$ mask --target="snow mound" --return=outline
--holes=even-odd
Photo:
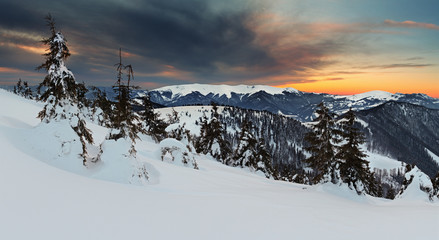
[[[263,91],[272,95],[279,94],[283,94],[283,92],[296,93],[299,91],[292,88],[280,88],[263,85],[234,85],[236,86],[228,85],[221,85],[199,84],[185,84],[183,85],[177,85],[164,87],[153,90],[153,91],[166,92],[171,92],[177,96],[184,96],[192,93],[193,92],[198,92],[204,95],[212,94],[221,96],[224,95],[230,98],[232,93],[241,94],[252,94],[261,91]]]
[[[429,177],[425,174],[418,168],[416,166],[405,174],[405,180],[411,183],[407,186],[402,192],[395,197],[398,199],[413,200],[420,201],[428,201],[429,198],[428,193],[433,187],[432,183]]]
[[[198,167],[195,158],[195,154],[191,152],[189,146],[186,145],[180,141],[170,138],[169,138],[162,140],[160,143],[161,153],[161,157],[162,161],[168,160],[166,161],[171,162],[175,163],[174,164],[193,167],[194,169],[198,169]]]

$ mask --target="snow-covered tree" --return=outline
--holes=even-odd
[[[439,172],[438,172],[435,177],[436,178],[432,179],[432,186],[433,188],[430,194],[430,199],[434,199],[436,197],[438,200],[439,198]]]
[[[21,78],[20,78],[16,85],[15,87],[14,85],[13,92],[13,93],[18,95],[22,92],[23,86],[22,87],[22,82]]]
[[[230,165],[234,166],[249,167],[255,165],[256,161],[256,149],[257,141],[253,134],[249,131],[252,127],[251,123],[245,119],[241,125],[241,130],[237,149],[236,149],[234,154],[233,161]]]
[[[212,103],[211,117],[209,121],[205,115],[201,121],[201,127],[200,136],[196,144],[196,149],[198,153],[210,154],[219,161],[225,163],[229,160],[231,153],[230,147],[224,138],[225,131],[219,119],[218,106],[214,103]]]
[[[13,92],[16,94],[22,96],[26,98],[31,99],[33,98],[32,91],[29,86],[27,82],[28,81],[22,81],[21,78],[20,78],[16,85],[15,87],[14,85]]]
[[[318,109],[316,110],[317,118],[313,121],[312,130],[305,135],[305,141],[307,141],[309,145],[305,148],[311,155],[304,161],[315,171],[313,180],[312,178],[312,183],[319,183],[330,182],[336,183],[340,180],[339,171],[339,163],[335,157],[337,148],[335,144],[339,143],[339,130],[336,129],[334,114],[329,112],[329,110],[323,102],[318,105]]]
[[[356,116],[354,111],[351,108],[344,116],[341,122],[341,134],[343,141],[337,152],[336,157],[340,165],[340,176],[343,182],[348,184],[349,187],[355,190],[358,194],[362,194],[366,193],[374,196],[378,195],[376,183],[369,167],[369,163],[365,158],[368,156],[360,149],[360,145],[365,142],[364,134],[356,127],[354,125],[356,121]]]
[[[92,89],[94,93],[94,100],[91,105],[92,113],[93,117],[97,120],[98,124],[105,127],[111,127],[112,102],[107,98],[107,94],[103,91],[96,87],[92,87]]]
[[[31,88],[29,86],[27,81],[24,81],[23,84],[24,85],[23,94],[24,97],[29,99],[33,99],[33,94]]]
[[[154,108],[149,95],[146,95],[143,99],[143,106],[144,108],[142,113],[141,111],[141,118],[143,122],[145,125],[146,133],[150,135],[158,142],[166,138],[167,136],[166,128],[168,125],[166,122],[161,119],[159,114],[155,112],[154,113]]]
[[[438,200],[437,198],[437,194],[435,194],[435,188],[436,180],[434,179],[433,181],[424,173],[418,168],[414,165],[407,164],[405,169],[404,180],[401,188],[396,198],[427,198],[432,201]]]
[[[116,101],[113,108],[111,119],[111,124],[112,130],[109,136],[109,139],[117,140],[121,138],[126,138],[128,137],[131,141],[131,147],[129,151],[130,155],[135,156],[136,152],[135,146],[136,139],[139,138],[138,134],[144,131],[141,125],[140,120],[137,114],[132,110],[132,105],[131,92],[134,87],[130,85],[130,81],[134,79],[133,70],[131,65],[124,65],[122,62],[122,58],[121,49],[119,49],[119,63],[115,64],[117,68],[117,79],[116,83],[113,87],[113,89],[117,95],[116,96]],[[125,71],[127,80],[127,84],[125,85],[122,80],[123,80],[124,71]]]
[[[254,136],[252,132],[253,128],[254,128],[251,122],[244,120],[241,125],[241,131],[237,149],[235,150],[233,159],[230,165],[244,167],[248,167],[256,171],[262,171],[268,177],[275,175],[273,169],[271,165],[271,157],[269,153],[265,147],[263,139],[259,139]]]
[[[70,55],[65,39],[62,33],[56,30],[55,26],[55,22],[50,13],[46,18],[51,33],[50,37],[43,39],[42,42],[49,47],[49,51],[43,55],[46,57],[44,63],[37,67],[37,70],[47,70],[47,74],[42,83],[38,86],[38,90],[41,94],[40,99],[46,103],[43,109],[38,115],[42,122],[48,123],[54,121],[68,120],[72,128],[77,134],[82,144],[83,152],[81,156],[83,157],[83,164],[86,165],[88,160],[87,144],[93,144],[93,138],[91,132],[86,126],[83,113],[81,111],[82,104],[80,102],[80,94],[85,88],[83,84],[78,84],[75,80],[73,73],[65,66],[65,61]]]

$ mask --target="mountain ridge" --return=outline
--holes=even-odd
[[[334,95],[323,93],[315,93],[303,92],[289,88],[284,89],[260,85],[253,86],[249,85],[240,85],[236,86],[222,85],[196,84],[188,84],[184,85],[177,85],[150,90],[149,93],[152,101],[167,107],[190,105],[207,105],[213,102],[223,105],[227,105],[256,110],[264,110],[279,114],[290,116],[301,121],[312,121],[315,106],[322,101],[334,112],[338,114],[345,112],[351,108],[355,110],[366,110],[380,105],[386,102],[391,101],[406,102],[434,109],[439,109],[439,99],[433,98],[423,94],[408,94],[396,93],[394,94],[382,91],[372,91],[354,95]]]

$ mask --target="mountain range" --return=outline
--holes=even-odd
[[[352,108],[355,110],[366,110],[380,105],[386,102],[391,101],[411,103],[433,109],[439,109],[439,99],[433,98],[423,94],[404,94],[398,93],[394,94],[382,91],[373,91],[360,94],[343,96],[320,93],[316,93],[302,92],[292,88],[279,88],[261,85],[250,86],[244,85],[231,86],[226,85],[189,84],[187,85],[178,85],[160,88],[149,91],[152,101],[158,104],[169,107],[189,105],[207,105],[213,102],[222,105],[227,105],[256,110],[263,110],[292,117],[300,121],[311,121],[316,105],[323,101],[333,112],[338,114],[342,113]]]

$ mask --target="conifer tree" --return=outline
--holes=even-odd
[[[32,91],[29,86],[27,81],[22,81],[20,77],[19,80],[15,86],[14,85],[13,92],[16,94],[22,96],[26,98],[31,99],[33,98],[32,93]]]
[[[107,97],[107,94],[103,91],[96,87],[91,87],[94,92],[94,100],[91,105],[93,116],[97,116],[97,120],[100,125],[106,127],[111,127],[112,103]]]
[[[273,167],[272,164],[272,158],[264,143],[266,141],[262,138],[259,138],[259,140],[256,146],[256,160],[254,166],[257,170],[263,171],[268,179],[271,175],[274,179],[277,179],[277,173]]]
[[[312,155],[304,160],[314,171],[314,178],[311,180],[313,184],[322,183],[330,181],[336,184],[339,180],[339,164],[335,157],[337,147],[335,144],[340,141],[338,137],[339,132],[335,127],[334,114],[329,112],[329,110],[323,102],[318,105],[318,109],[316,111],[317,116],[312,127],[312,131],[308,132],[305,136],[305,141],[307,141],[309,145],[304,148]]]
[[[93,144],[93,140],[91,132],[86,126],[85,120],[80,108],[78,93],[85,90],[83,85],[76,83],[74,75],[65,65],[65,61],[70,55],[65,39],[62,33],[56,30],[55,26],[55,22],[50,13],[46,18],[47,24],[50,30],[51,36],[42,40],[44,44],[49,46],[49,51],[44,54],[46,60],[36,70],[45,69],[48,73],[42,82],[38,87],[38,92],[43,91],[39,99],[46,102],[42,111],[39,112],[38,116],[43,122],[48,123],[52,121],[59,121],[65,119],[69,121],[71,127],[77,134],[82,145],[83,151],[81,155],[83,159],[83,164],[86,165],[88,159],[87,144]]]
[[[435,178],[432,179],[432,186],[433,188],[430,193],[430,199],[434,199],[434,197],[435,197],[439,199],[439,172],[438,172],[435,177]]]
[[[231,154],[230,145],[224,140],[225,131],[219,119],[219,116],[217,104],[212,103],[211,117],[209,122],[205,115],[201,121],[201,129],[200,136],[196,144],[196,150],[199,154],[201,152],[205,154],[209,153],[215,158],[223,163],[228,162]]]
[[[24,81],[23,86],[24,84],[23,95],[24,97],[29,99],[33,99],[33,96],[31,88],[29,86],[27,81]]]
[[[17,83],[15,87],[14,85],[14,89],[13,92],[18,95],[22,95],[21,94],[23,90],[22,81],[20,77]]]
[[[158,113],[154,112],[154,108],[152,103],[150,99],[150,95],[149,94],[144,97],[143,98],[143,103],[144,109],[141,116],[142,120],[145,124],[146,133],[150,135],[158,142],[166,138],[167,134],[166,129],[168,125],[166,122],[161,119],[160,120],[160,115]]]
[[[345,115],[341,121],[341,134],[344,141],[340,147],[336,157],[340,164],[340,175],[343,182],[347,183],[349,187],[355,189],[358,194],[367,193],[373,195],[377,195],[377,185],[369,167],[369,163],[365,158],[368,156],[360,149],[360,145],[366,141],[363,133],[359,129],[354,126],[356,118],[355,112],[351,109]]]
[[[113,108],[111,119],[113,129],[109,136],[109,139],[117,140],[121,138],[126,138],[128,137],[131,141],[131,147],[129,151],[130,155],[135,156],[136,152],[134,144],[139,137],[139,132],[143,132],[143,129],[140,123],[140,118],[133,112],[131,104],[132,103],[131,96],[131,90],[136,87],[130,86],[130,82],[134,79],[133,70],[131,65],[124,65],[122,62],[122,58],[121,49],[119,49],[119,63],[115,64],[117,71],[117,79],[116,83],[113,87],[113,89],[117,95],[116,96],[116,101]],[[123,80],[124,71],[127,78],[127,84],[125,85],[122,80]]]
[[[231,165],[236,166],[247,167],[254,166],[256,162],[256,149],[257,141],[253,134],[250,131],[252,127],[251,123],[247,120],[244,120],[241,125],[241,130],[237,148],[234,153],[233,162]]]

